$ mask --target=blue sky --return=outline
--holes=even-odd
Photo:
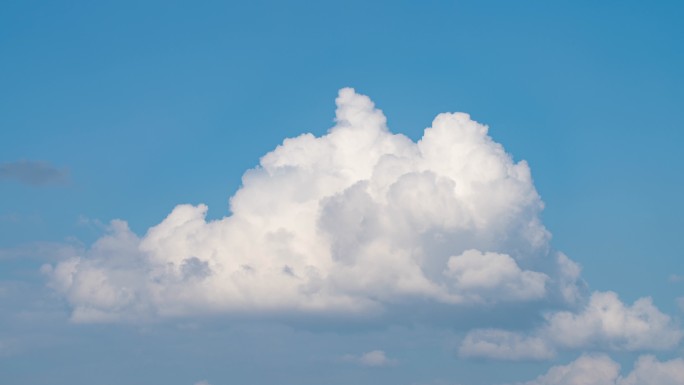
[[[570,347],[554,341],[552,356],[514,361],[458,353],[477,324],[543,339],[543,313],[568,310],[580,315],[594,292],[615,291],[627,307],[641,297],[652,297],[653,305],[673,323],[662,331],[677,333],[684,293],[681,236],[684,226],[684,162],[679,150],[683,137],[684,68],[682,6],[677,2],[546,2],[542,1],[316,2],[163,2],[71,3],[9,1],[0,6],[0,283],[0,382],[11,384],[207,383],[300,384],[498,384],[532,380],[553,366],[568,365],[584,353],[607,354],[622,365],[625,378],[640,354],[655,354],[661,362],[683,356],[680,343],[666,347],[635,343],[624,347],[597,334],[582,347]],[[552,234],[543,257],[551,261],[559,250],[581,266],[585,292],[577,304],[560,303],[547,296],[498,305],[448,305],[438,299],[412,304],[391,285],[353,298],[382,302],[382,314],[338,319],[337,308],[312,315],[296,306],[274,311],[237,311],[229,305],[208,312],[199,304],[167,317],[168,303],[154,302],[155,318],[76,322],[73,316],[85,297],[55,287],[58,267],[76,256],[107,272],[116,259],[148,258],[130,254],[114,236],[115,250],[104,256],[93,244],[111,231],[110,220],[124,219],[139,238],[181,204],[207,204],[209,222],[230,215],[228,201],[243,185],[248,209],[259,192],[276,197],[280,190],[259,190],[260,173],[252,186],[241,177],[284,140],[308,132],[320,138],[335,125],[335,99],[345,86],[358,92],[337,106],[364,102],[366,94],[386,116],[388,129],[418,142],[437,114],[458,111],[489,127],[489,134],[515,161],[527,160],[534,181],[524,185],[537,190],[546,207],[538,213],[524,203]],[[521,248],[495,243],[477,250],[511,256],[523,271],[548,274],[546,294],[558,279],[543,262],[538,266],[515,254]],[[206,266],[203,258],[178,260],[181,271],[199,272]],[[332,209],[330,218],[314,222],[332,232],[346,218]],[[363,354],[381,350],[387,359],[370,363]],[[424,165],[439,175],[441,164]],[[352,165],[330,165],[329,173]],[[265,300],[257,296],[251,306],[263,306]],[[286,163],[293,159],[286,154],[276,158]],[[501,214],[518,218],[515,209]]]

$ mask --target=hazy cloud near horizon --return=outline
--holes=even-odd
[[[624,375],[620,375],[620,365],[606,355],[600,354],[593,355],[583,355],[567,365],[559,365],[551,367],[546,373],[531,381],[516,385],[656,385],[684,385],[684,359],[678,358],[662,362],[657,360],[654,356],[648,355],[640,356],[635,363],[632,371]]]
[[[12,181],[31,186],[47,186],[64,185],[69,182],[69,174],[68,169],[58,168],[47,162],[31,160],[20,160],[15,162],[0,163],[0,181]]]
[[[341,360],[345,362],[355,363],[363,366],[372,367],[379,367],[392,366],[398,364],[397,360],[389,358],[383,350],[374,350],[359,355],[355,355],[349,354],[343,356]]]

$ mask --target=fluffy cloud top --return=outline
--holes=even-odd
[[[620,376],[620,365],[605,355],[584,355],[567,365],[551,367],[548,372],[534,380],[520,385],[651,385],[655,384],[662,385],[684,385],[684,360],[680,358],[664,362],[658,361],[655,357],[648,355],[640,357],[635,364],[633,369],[626,377]]]

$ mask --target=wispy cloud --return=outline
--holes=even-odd
[[[584,355],[567,365],[560,365],[550,368],[546,374],[541,375],[532,381],[518,384],[519,385],[645,385],[655,384],[662,385],[680,385],[684,383],[684,361],[680,358],[662,362],[657,360],[654,356],[648,355],[640,356],[634,365],[633,369],[629,374],[624,376],[620,375],[620,365],[605,354]]]
[[[12,181],[31,186],[40,186],[63,185],[69,183],[69,174],[68,169],[58,168],[47,162],[30,160],[21,160],[13,162],[0,163],[0,181]]]
[[[676,274],[672,274],[668,277],[668,281],[671,283],[679,283],[684,281],[684,276]]]
[[[397,364],[397,360],[388,358],[385,352],[381,350],[374,350],[358,355],[354,355],[348,354],[342,357],[342,361],[355,363],[364,366],[373,367],[377,367],[392,366]]]
[[[15,259],[28,259],[49,262],[61,261],[82,254],[84,249],[83,245],[73,240],[67,243],[63,242],[34,242],[23,244],[8,248],[0,248],[0,261]]]

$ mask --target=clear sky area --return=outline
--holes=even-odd
[[[163,1],[71,2],[6,0],[0,4],[0,383],[4,385],[222,385],[654,385],[684,385],[684,247],[684,155],[684,3],[676,1],[287,1]]]

